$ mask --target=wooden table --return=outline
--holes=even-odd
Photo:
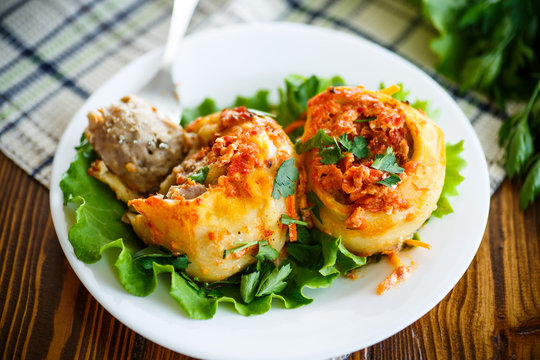
[[[0,268],[0,305],[2,309],[0,320],[0,353],[3,359],[37,358],[66,359],[82,358],[113,359],[190,359],[153,343],[125,327],[96,302],[80,282],[68,263],[59,245],[50,216],[48,191],[0,153]],[[487,229],[478,253],[465,275],[443,301],[418,321],[385,341],[353,354],[350,359],[487,359],[540,359],[540,203],[530,207],[524,214],[519,209],[518,192],[507,180],[493,197]]]

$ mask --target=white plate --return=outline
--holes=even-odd
[[[269,312],[260,316],[244,317],[235,313],[230,306],[221,306],[212,321],[190,320],[168,294],[169,276],[163,276],[155,293],[145,298],[134,297],[123,290],[113,270],[111,255],[96,264],[87,265],[76,259],[67,235],[70,222],[62,205],[62,195],[58,185],[75,154],[74,148],[86,124],[85,114],[92,109],[115,102],[124,95],[134,91],[145,82],[158,62],[160,54],[158,50],[148,53],[127,66],[92,95],[71,121],[60,142],[53,166],[50,196],[51,212],[60,243],[73,269],[89,291],[110,313],[130,328],[149,339],[168,348],[193,357],[219,359],[305,359],[326,358],[365,348],[398,332],[421,317],[439,302],[459,280],[473,259],[484,233],[489,207],[489,188],[487,167],[480,144],[469,122],[451,97],[428,76],[413,65],[392,53],[361,38],[330,30],[302,25],[278,23],[234,26],[195,34],[186,38],[183,55],[175,65],[175,77],[182,82],[184,104],[191,107],[206,97],[213,97],[222,107],[232,102],[237,94],[249,95],[259,88],[276,89],[287,75],[294,73],[323,76],[341,75],[350,84],[361,84],[376,90],[382,80],[387,84],[402,82],[411,90],[411,98],[431,99],[440,112],[438,123],[443,130],[447,141],[454,142],[464,139],[464,156],[469,164],[463,173],[466,179],[459,187],[460,196],[450,199],[455,212],[441,220],[433,219],[421,231],[422,240],[432,244],[431,252],[420,248],[410,251],[406,257],[415,262],[417,267],[408,280],[379,297],[375,293],[376,286],[392,271],[387,259],[364,268],[356,281],[338,279],[331,288],[305,291],[315,299],[312,304],[295,310],[285,310],[278,301]]]

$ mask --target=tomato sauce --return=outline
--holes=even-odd
[[[312,157],[310,181],[333,196],[338,201],[347,205],[352,205],[355,209],[346,221],[347,228],[360,229],[365,226],[364,211],[390,213],[395,210],[409,208],[406,200],[398,196],[394,188],[377,183],[389,176],[387,172],[371,168],[376,155],[384,154],[388,147],[392,148],[398,165],[405,168],[404,172],[398,175],[402,179],[418,165],[409,161],[411,137],[405,123],[405,112],[398,101],[391,99],[383,101],[359,88],[330,88],[308,102],[308,109],[310,117],[305,132],[304,139],[309,139],[320,129],[324,129],[327,134],[337,139],[344,134],[351,140],[360,135],[366,139],[369,152],[367,156],[361,159],[356,158],[352,153],[344,152],[345,156],[335,164],[329,165],[322,164],[317,149],[310,150],[316,155]]]

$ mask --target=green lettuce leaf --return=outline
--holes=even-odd
[[[285,78],[285,89],[279,89],[280,102],[277,107],[278,116],[276,120],[283,128],[299,119],[302,114],[306,111],[308,100],[312,97],[323,91],[330,86],[341,86],[345,84],[343,78],[336,76],[329,78],[321,78],[314,75],[308,78],[296,74],[292,74]],[[293,139],[301,135],[303,128],[300,128],[288,135]]]
[[[441,218],[445,215],[452,213],[453,211],[448,198],[450,196],[458,196],[457,186],[465,179],[460,173],[465,167],[467,165],[466,161],[462,158],[461,154],[463,150],[463,140],[455,144],[446,143],[446,168],[444,184],[440,197],[437,204],[437,208],[433,211],[432,216]]]
[[[185,127],[199,117],[208,115],[220,111],[216,104],[214,100],[209,98],[205,98],[200,105],[194,108],[184,108],[182,112],[182,116],[180,122],[181,126]]]
[[[213,99],[209,98],[205,98],[198,106],[193,108],[187,107],[183,109],[182,116],[180,123],[183,127],[185,127],[199,117],[208,115],[216,112],[220,110]],[[268,100],[269,92],[268,90],[259,90],[252,96],[237,96],[234,103],[231,107],[245,106],[250,109],[253,109],[264,112],[270,112],[272,108]]]
[[[269,113],[273,109],[269,102],[268,98],[269,94],[269,90],[258,90],[256,94],[250,97],[241,96],[237,96],[233,106],[236,107],[240,106],[244,106],[247,108]]]
[[[428,100],[424,100],[416,99],[416,101],[409,103],[412,107],[422,111],[431,119],[436,120],[438,116],[438,110],[433,108],[432,103]],[[410,90],[405,90],[403,83],[398,83],[400,90],[392,95],[393,98],[399,101],[409,101],[408,97],[410,93]],[[380,90],[386,88],[385,83],[381,82],[379,86]]]
[[[101,257],[101,248],[111,242],[122,238],[129,249],[136,249],[138,241],[130,226],[124,224],[120,220],[126,208],[122,202],[116,199],[114,194],[107,185],[88,175],[87,171],[95,158],[95,153],[86,139],[82,139],[81,145],[77,149],[76,157],[61,180],[60,187],[64,195],[64,204],[71,208],[76,210],[76,223],[70,228],[68,236],[77,257],[87,263],[97,262]],[[89,237],[93,241],[88,241]]]

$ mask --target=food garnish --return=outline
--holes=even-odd
[[[282,163],[279,168],[275,177],[274,182],[272,193],[272,197],[275,199],[279,199],[282,197],[287,197],[292,196],[295,192],[295,184],[298,179],[298,171],[295,166],[293,158],[289,158]]]

